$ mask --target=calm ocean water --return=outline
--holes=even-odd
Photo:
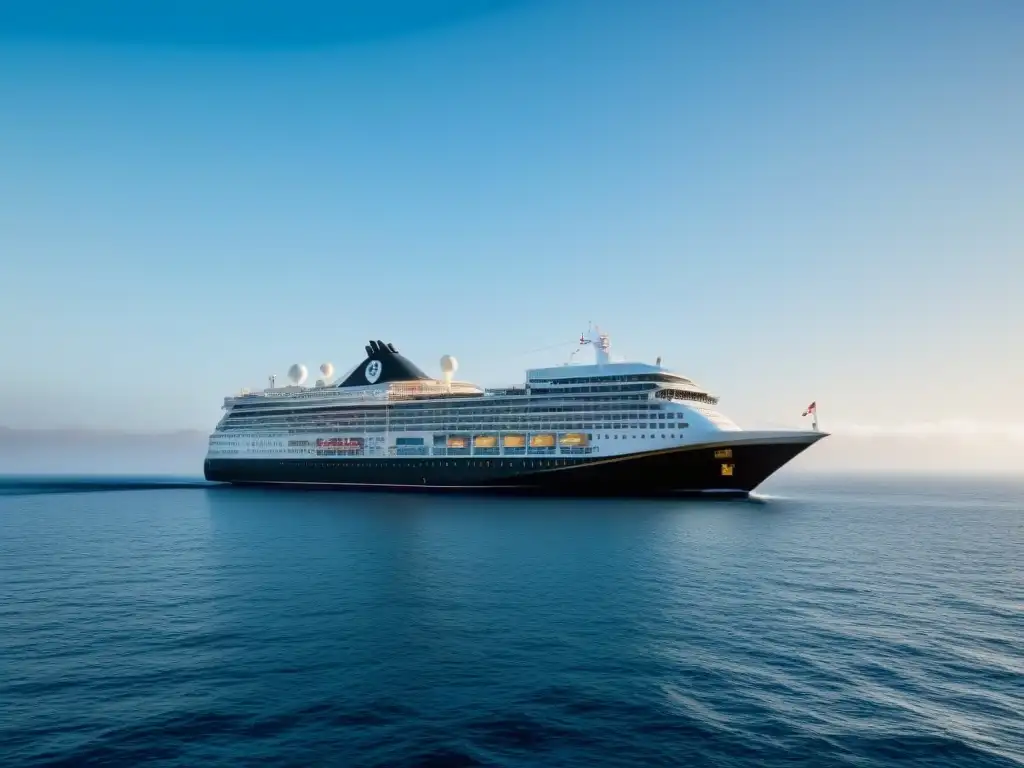
[[[1003,480],[783,478],[768,487],[762,500],[722,502],[518,500],[230,489],[131,481],[0,481],[0,765],[66,765],[623,766],[1024,766],[1024,483]]]

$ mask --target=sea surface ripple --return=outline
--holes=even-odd
[[[526,500],[217,488],[189,480],[0,480],[0,764],[7,766],[171,765],[520,766],[1024,766],[1024,483],[993,479],[825,478],[779,480],[760,500],[723,502]]]

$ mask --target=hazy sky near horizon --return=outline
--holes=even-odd
[[[824,427],[941,433],[943,424],[971,435],[1024,435],[1024,4],[1017,2],[680,2],[676,0],[441,0],[250,3],[189,0],[144,4],[81,0],[42,6],[4,4],[0,20],[0,425],[121,427],[131,429],[213,428],[223,396],[303,361],[311,370],[327,359],[342,371],[360,360],[367,338],[389,340],[430,373],[444,352],[460,358],[460,377],[489,385],[521,381],[524,367],[563,363],[590,319],[608,329],[617,355],[667,363],[722,396],[721,409],[745,425],[796,425],[807,402],[819,401]]]

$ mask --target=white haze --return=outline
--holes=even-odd
[[[947,438],[956,441],[995,438],[1024,444],[1024,424],[1009,422],[989,422],[966,419],[949,419],[936,421],[912,422],[892,424],[847,424],[839,423],[831,430],[834,434],[864,437],[892,437]]]

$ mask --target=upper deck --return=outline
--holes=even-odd
[[[378,341],[366,345],[367,358],[333,383],[318,382],[314,387],[303,387],[300,382],[282,387],[272,387],[256,392],[245,392],[224,398],[224,409],[260,410],[264,408],[383,405],[394,402],[436,399],[440,403],[483,397],[492,398],[566,397],[582,399],[640,393],[662,399],[696,400],[714,404],[718,399],[685,377],[658,364],[630,361],[612,361],[608,353],[609,347],[607,334],[581,338],[580,345],[594,344],[595,364],[571,363],[527,370],[525,385],[485,389],[473,383],[451,379],[455,363],[454,358],[442,357],[442,368],[446,368],[444,381],[429,377],[412,363],[400,355],[393,345]]]
[[[396,383],[374,386],[341,388],[337,387],[311,387],[292,386],[277,388],[270,388],[256,392],[243,392],[238,395],[224,397],[224,407],[247,406],[270,406],[285,403],[319,405],[331,404],[344,405],[361,405],[408,399],[418,397],[461,397],[485,394],[483,389],[469,382],[452,382],[450,386],[438,381],[423,381]]]
[[[539,384],[557,386],[638,381],[655,381],[697,388],[693,381],[675,372],[658,365],[636,362],[623,362],[600,365],[585,365],[581,364],[533,369],[527,370],[527,383],[533,387]]]

